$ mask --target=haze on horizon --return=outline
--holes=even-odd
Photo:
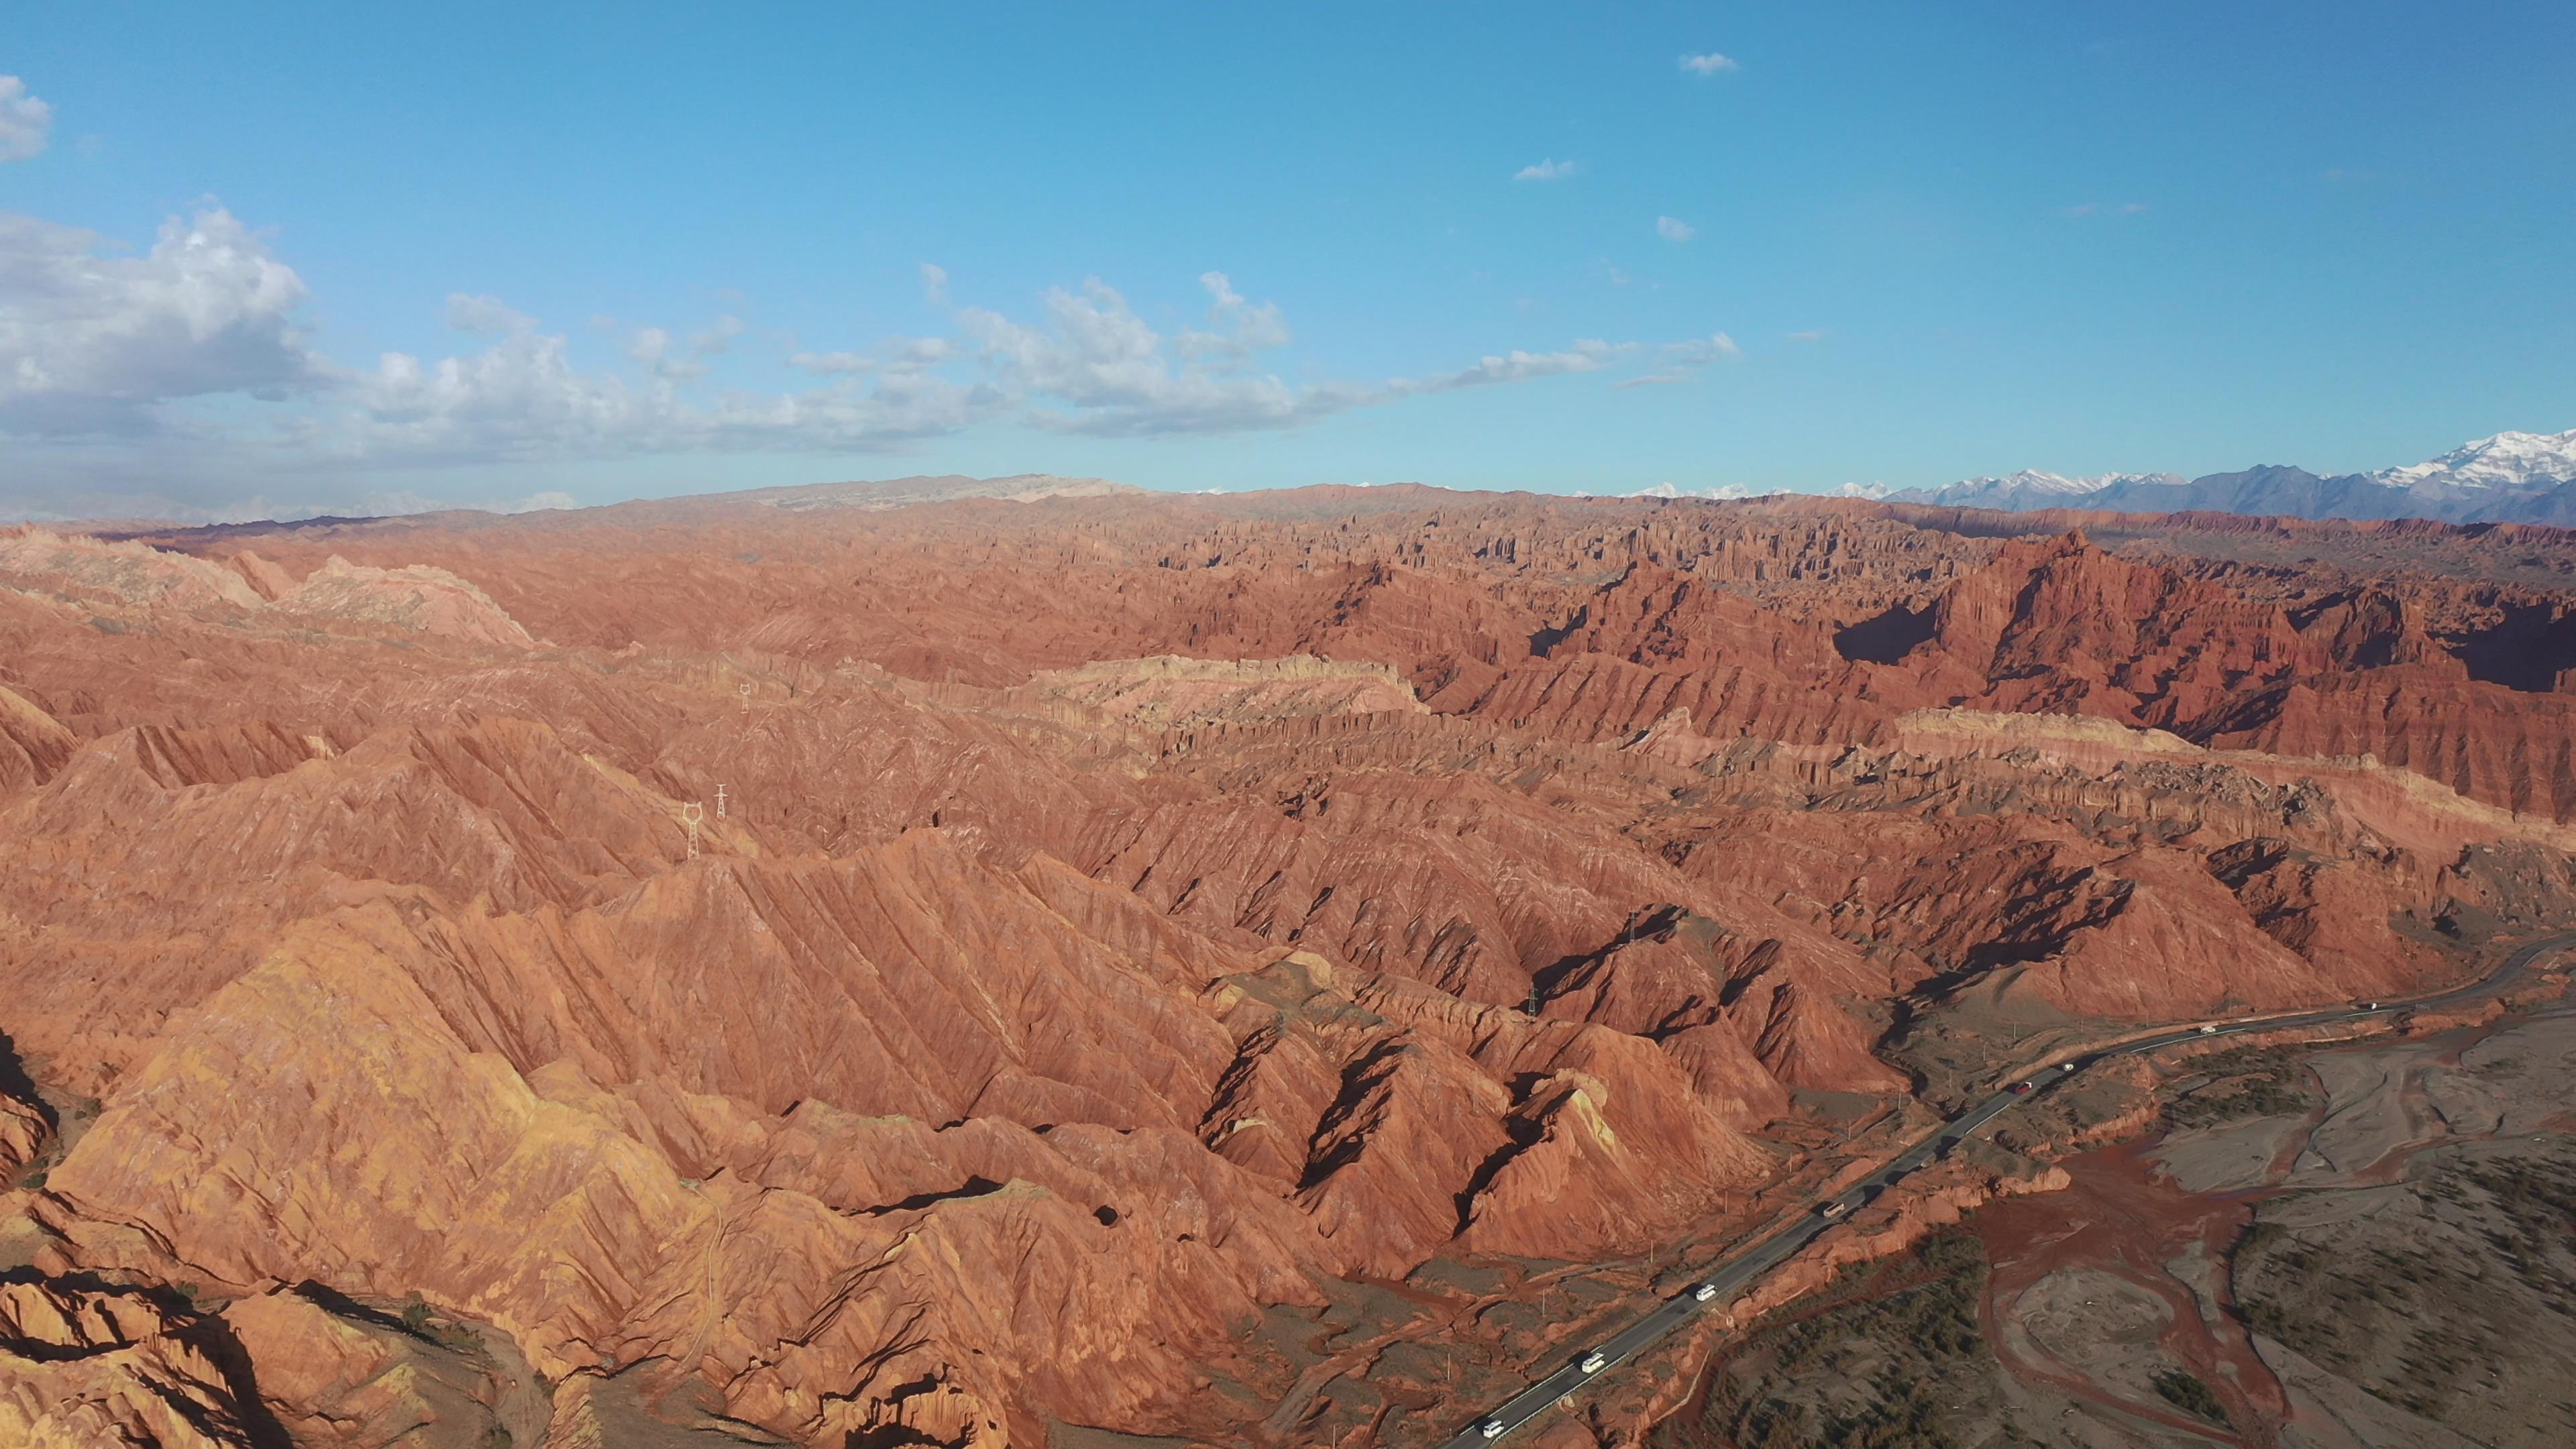
[[[669,5],[588,14],[468,3],[401,17],[304,4],[219,13],[167,5],[29,12],[0,41],[0,519],[140,515],[185,519],[571,504],[853,477],[1054,472],[1177,490],[1377,481],[1582,492],[1919,486],[2012,469],[2212,471],[2271,461],[2341,472],[2414,462],[2490,432],[2576,426],[2575,121],[2561,99],[2576,17],[2565,5],[2301,4],[2252,7],[1838,6],[1773,16],[1702,6],[1401,13],[1344,5],[1254,15],[1164,4],[1100,16],[1023,5],[966,19],[882,7],[701,17]]]

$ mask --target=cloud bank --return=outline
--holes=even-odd
[[[13,75],[0,75],[0,163],[29,159],[41,153],[49,143],[53,109],[48,103],[30,94],[21,78]]]
[[[869,346],[803,347],[727,312],[695,330],[590,319],[596,338],[581,345],[495,296],[458,292],[444,299],[444,320],[460,340],[450,356],[388,350],[368,364],[343,363],[319,350],[304,317],[309,289],[265,236],[210,201],[187,218],[172,217],[141,256],[85,230],[0,212],[0,459],[17,459],[19,478],[94,476],[99,465],[184,492],[187,477],[318,477],[352,470],[620,460],[654,454],[879,452],[993,423],[1102,438],[1206,436],[1300,427],[1344,412],[1457,391],[1590,373],[1649,357],[1665,372],[1704,365],[1726,337],[1656,348],[1592,337],[1552,350],[1506,350],[1418,376],[1292,381],[1266,360],[1295,339],[1279,304],[1247,296],[1228,272],[1202,272],[1203,310],[1185,326],[1157,328],[1118,290],[1100,279],[1043,293],[1032,316],[953,306],[945,335],[891,337]],[[918,269],[925,296],[937,304],[948,295],[949,274],[927,262]],[[725,381],[767,376],[766,388]]]

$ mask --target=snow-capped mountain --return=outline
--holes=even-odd
[[[2414,488],[2426,483],[2457,488],[2533,488],[2576,482],[2576,430],[2553,434],[2508,431],[2473,441],[2427,462],[2380,470],[2368,476],[2392,486]]]
[[[2015,512],[2061,509],[2154,513],[2200,510],[2257,515],[2364,520],[2413,517],[2459,522],[2527,522],[2576,528],[2576,429],[2561,433],[2503,432],[2468,443],[2429,461],[2362,473],[2318,475],[2293,466],[2270,465],[2189,479],[2174,473],[2112,472],[2078,478],[2034,469],[1955,481],[1938,487],[1892,488],[1882,483],[1844,483],[1826,496]],[[1726,484],[1687,489],[1664,482],[1625,496],[1676,499],[1743,499],[1754,495],[1742,485]]]
[[[2072,477],[2026,468],[2004,476],[1967,479],[1934,491],[1935,501],[1945,504],[2018,510],[2064,506],[2092,506],[2092,497],[2128,485],[2176,485],[2186,481],[2172,474],[2109,473],[2086,477]]]
[[[2114,473],[2078,478],[2031,470],[1885,494],[1892,501],[2013,511],[2071,508],[2143,513],[2203,510],[2313,518],[2373,519],[2419,517],[2453,521],[2510,521],[2576,526],[2576,430],[2563,433],[2505,432],[2469,443],[2428,462],[2362,473],[2322,476],[2294,467],[2271,465],[2190,479],[2169,473]]]
[[[1741,484],[1721,484],[1698,489],[1685,490],[1669,480],[1619,496],[1634,498],[1650,498],[1667,499],[1690,498],[1717,500],[1740,500],[1757,496]]]

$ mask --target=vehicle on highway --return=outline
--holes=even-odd
[[[1713,1283],[1702,1283],[1695,1287],[1692,1295],[1695,1301],[1706,1302],[1713,1298],[1718,1292],[1717,1286]]]
[[[1596,1373],[1606,1365],[1607,1359],[1603,1352],[1596,1349],[1583,1356],[1578,1365],[1581,1372],[1588,1375]]]
[[[2374,1001],[2369,1001],[2361,1004],[2362,1009],[2374,1011],[2380,1009],[2381,1003]]]
[[[2077,1067],[2076,1063],[2070,1061],[2060,1064],[2060,1070],[2065,1073],[2072,1073],[2076,1071]]]
[[[1503,1420],[1496,1418],[1485,1421],[1479,1428],[1480,1437],[1487,1439],[1499,1438],[1506,1430],[1506,1425]]]
[[[1820,1215],[1827,1219],[1838,1219],[1850,1211],[1852,1203],[1843,1199],[1837,1199],[1823,1205],[1819,1210]]]
[[[2028,1080],[2013,1083],[2009,1090],[2014,1094],[2027,1094],[2035,1090],[2035,1083]]]
[[[2216,1034],[2218,1030],[2218,1026],[2205,1024],[2198,1028],[2198,1032],[2203,1035]]]

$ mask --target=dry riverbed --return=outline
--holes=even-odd
[[[1720,1348],[1690,1406],[1655,1430],[1658,1449],[1822,1445],[1872,1449],[1998,1449],[2012,1445],[2152,1446],[2235,1445],[2306,1449],[2438,1449],[2576,1444],[2576,1098],[2576,1006],[2552,1005],[2453,1031],[2343,1043],[2242,1047],[2163,1060],[2135,1089],[2165,1105],[2144,1137],[2064,1157],[2068,1190],[1995,1203],[1905,1257],[1850,1268],[1829,1290],[1786,1307]],[[2027,1145],[2084,1129],[2040,1112],[2000,1130]]]

